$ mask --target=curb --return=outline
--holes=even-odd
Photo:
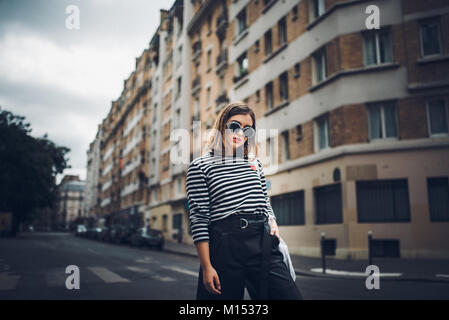
[[[381,277],[382,281],[403,281],[424,282],[428,282],[445,283],[449,284],[449,280],[444,279],[435,277],[424,277],[402,276],[398,276],[396,277]],[[323,278],[340,279],[361,280],[367,278],[364,276],[355,276],[339,275],[325,274],[314,272],[307,271],[299,269],[294,269],[296,275]]]
[[[366,278],[366,276],[354,276],[342,275],[324,274],[316,272],[313,272],[295,268],[294,270],[296,275],[311,277],[323,278],[338,279],[361,280]],[[408,276],[384,277],[380,276],[383,281],[404,281],[423,282],[427,282],[442,283],[449,284],[449,278],[447,279],[435,277],[420,277]],[[163,252],[187,256],[197,258],[197,254],[187,252],[164,248]]]

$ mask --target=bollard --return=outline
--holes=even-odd
[[[372,265],[372,232],[370,229],[368,232],[368,253],[369,265]]]
[[[326,268],[325,259],[325,247],[324,249],[325,232],[322,232],[321,235],[321,247],[322,263],[322,271],[324,275],[325,273]]]

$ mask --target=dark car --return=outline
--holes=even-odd
[[[91,227],[93,228],[88,228],[85,235],[86,235],[87,238],[91,239],[95,239],[96,235],[101,229],[96,227]]]
[[[160,230],[145,228],[139,228],[131,235],[129,241],[131,245],[142,247],[144,246],[155,247],[162,251],[164,244],[164,238],[162,233]]]
[[[108,241],[109,236],[110,228],[106,227],[102,227],[100,232],[97,235],[97,240],[104,241]]]

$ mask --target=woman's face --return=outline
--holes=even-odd
[[[247,139],[244,135],[242,129],[235,133],[234,134],[231,130],[227,130],[225,126],[224,135],[226,136],[224,137],[225,143],[225,149],[234,151],[238,148],[243,146]],[[232,122],[230,121],[235,121],[239,122],[242,128],[248,126],[252,127],[253,123],[252,119],[250,114],[239,114],[235,115],[228,119],[227,123]]]

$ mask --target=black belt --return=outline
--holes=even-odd
[[[270,257],[272,248],[272,241],[269,234],[270,230],[269,229],[267,216],[263,214],[233,214],[225,218],[211,222],[211,227],[219,226],[220,229],[225,230],[240,230],[257,228],[263,229],[262,250],[261,279],[260,283],[258,300],[268,300],[268,281]]]

